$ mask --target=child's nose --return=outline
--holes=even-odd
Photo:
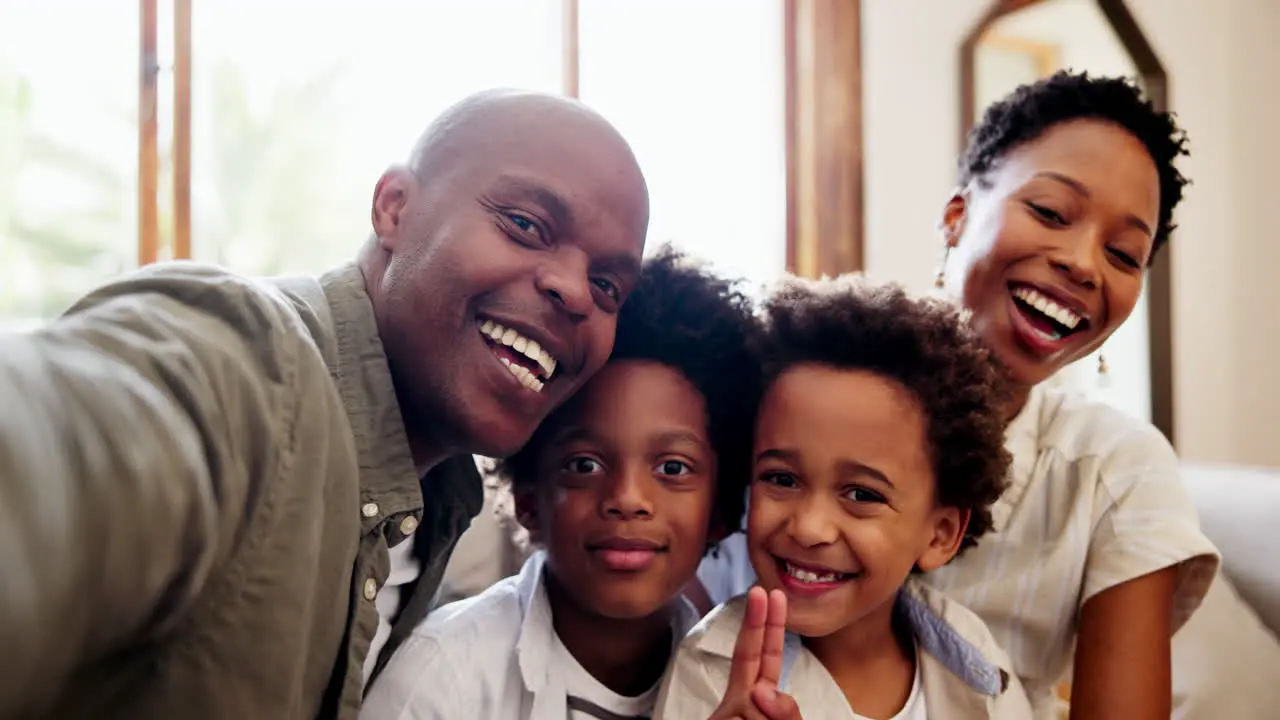
[[[652,504],[647,489],[652,479],[645,473],[624,468],[623,472],[617,473],[611,482],[605,484],[601,501],[602,514],[608,517],[627,519],[637,517],[651,516],[653,511]]]
[[[830,515],[824,503],[811,499],[795,507],[795,512],[790,516],[787,529],[794,542],[803,547],[811,547],[835,542],[840,534],[835,523],[831,521]]]

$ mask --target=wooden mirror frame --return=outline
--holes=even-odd
[[[1151,403],[1151,422],[1174,444],[1174,415],[1171,298],[1171,256],[1173,243],[1169,243],[1154,259],[1148,271],[1147,284]],[[1115,33],[1137,69],[1146,95],[1158,111],[1168,110],[1168,76],[1162,63],[1123,0],[1095,0],[1098,8]],[[1004,16],[1046,0],[995,0],[964,39],[959,52],[960,84],[960,126],[959,146],[962,153],[974,123],[975,109],[975,52],[978,41],[991,25]]]

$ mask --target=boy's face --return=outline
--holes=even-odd
[[[748,532],[749,555],[763,588],[784,590],[788,597],[788,629],[807,637],[824,637],[851,627],[867,616],[891,613],[893,598],[915,564],[927,571],[946,563],[958,549],[966,520],[958,509],[936,507],[934,473],[926,438],[927,421],[913,395],[898,383],[869,372],[842,370],[816,365],[798,365],[784,372],[766,392],[758,419]]]
[[[548,422],[555,424],[538,440],[537,459],[539,486],[535,493],[516,497],[521,518],[546,549],[549,569],[565,592],[583,611],[616,619],[647,618],[670,602],[694,576],[705,549],[715,498],[716,459],[709,444],[705,403],[700,393],[678,371],[654,362],[627,360],[610,362]]]

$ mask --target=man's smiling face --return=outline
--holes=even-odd
[[[631,152],[612,128],[586,109],[553,97],[516,95],[460,113],[419,149],[413,167],[384,174],[375,194],[373,223],[388,259],[374,295],[380,331],[410,437],[426,432],[434,445],[448,451],[503,457],[526,442],[539,422],[602,366],[612,350],[617,312],[638,276],[648,218],[647,191]]]

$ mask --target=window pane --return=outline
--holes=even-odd
[[[779,0],[582,0],[580,7],[580,93],[583,100],[605,114],[630,141],[647,178],[651,194],[650,250],[666,239],[710,261],[725,272],[761,283],[774,279],[785,267],[785,137],[783,7]]]
[[[86,2],[82,0],[0,0],[0,329],[32,326],[61,312],[79,295],[111,276],[135,266],[137,254],[137,122],[139,19],[137,2]]]
[[[316,273],[352,257],[371,231],[369,216],[374,183],[387,166],[404,160],[414,141],[438,112],[467,94],[492,87],[513,87],[560,92],[562,79],[560,0],[370,0],[360,3],[293,3],[252,0],[197,0],[193,15],[193,255],[250,274]]]

